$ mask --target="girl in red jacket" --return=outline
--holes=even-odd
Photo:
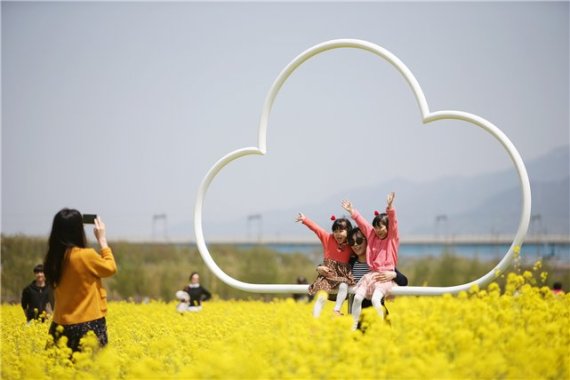
[[[314,222],[301,213],[299,213],[296,221],[304,224],[316,234],[321,242],[323,249],[324,260],[322,265],[317,268],[318,274],[317,278],[309,287],[308,291],[309,295],[314,295],[321,290],[327,293],[337,292],[336,303],[334,309],[334,314],[341,315],[341,307],[348,294],[348,287],[354,285],[354,281],[349,264],[349,261],[352,251],[347,241],[347,236],[352,227],[351,222],[345,218],[336,219],[333,215],[332,233],[329,233],[320,227]],[[319,317],[327,297],[321,293],[317,298],[313,312],[314,317]]]

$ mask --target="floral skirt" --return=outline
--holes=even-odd
[[[67,336],[67,346],[73,350],[71,351],[80,351],[80,341],[83,336],[87,334],[88,331],[93,331],[97,338],[101,347],[107,345],[108,341],[106,325],[106,321],[104,317],[99,319],[87,322],[67,325],[60,325],[54,322],[50,325],[49,333],[54,339],[55,344],[63,336]],[[62,327],[64,331],[61,331]],[[61,328],[57,328],[61,326]]]
[[[361,279],[357,284],[354,290],[355,294],[359,294],[367,299],[371,299],[373,294],[374,290],[378,288],[382,291],[385,298],[394,285],[396,284],[392,281],[387,281],[381,282],[376,280],[375,277],[378,273],[378,272],[371,271],[364,275]]]
[[[333,273],[326,277],[319,274],[315,281],[308,287],[308,294],[313,296],[321,290],[329,293],[334,290],[336,292],[340,283],[345,283],[349,286],[353,286],[355,283],[350,267],[348,263],[343,263],[330,259],[325,259],[323,265],[331,269]]]

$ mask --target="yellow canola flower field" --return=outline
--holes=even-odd
[[[1,379],[316,379],[343,378],[379,379],[388,378],[417,379],[570,379],[570,295],[553,295],[550,289],[530,284],[535,281],[524,275],[510,274],[504,293],[494,282],[485,290],[473,289],[455,296],[427,297],[399,297],[387,303],[390,313],[388,324],[380,319],[372,308],[364,311],[364,333],[351,331],[351,316],[333,317],[331,301],[318,319],[312,318],[312,304],[296,303],[291,299],[271,302],[251,301],[208,301],[201,312],[180,314],[175,311],[175,303],[152,302],[145,305],[111,301],[107,318],[110,345],[98,350],[93,336],[86,340],[84,353],[75,353],[71,361],[65,347],[46,349],[48,323],[26,324],[20,305],[2,305]]]

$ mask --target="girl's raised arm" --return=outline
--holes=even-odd
[[[352,203],[348,200],[343,200],[341,203],[341,205],[351,216],[353,212],[353,207]]]
[[[306,226],[316,234],[321,242],[324,244],[325,243],[327,238],[328,238],[328,233],[322,228],[315,223],[315,222],[308,218],[303,214],[299,212],[297,218],[296,217],[296,222],[304,224]]]
[[[367,222],[353,206],[350,200],[342,200],[341,205],[350,215],[353,220],[355,220],[358,226],[367,237],[371,232],[373,228],[371,224]]]
[[[395,196],[395,192],[390,192],[387,196],[387,209],[391,209],[392,208],[392,204],[394,200]]]

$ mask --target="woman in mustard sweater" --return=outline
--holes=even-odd
[[[64,208],[54,216],[48,249],[44,262],[44,270],[47,282],[54,288],[55,306],[52,323],[49,332],[56,343],[61,336],[67,336],[67,346],[74,351],[80,350],[80,339],[89,331],[93,331],[97,337],[100,345],[105,346],[108,342],[105,316],[107,311],[106,292],[102,285],[101,278],[108,277],[116,273],[117,269],[113,254],[107,243],[104,224],[98,216],[94,222],[94,233],[101,249],[100,254],[91,248],[87,248],[87,241],[84,230],[82,215],[78,210]]]

